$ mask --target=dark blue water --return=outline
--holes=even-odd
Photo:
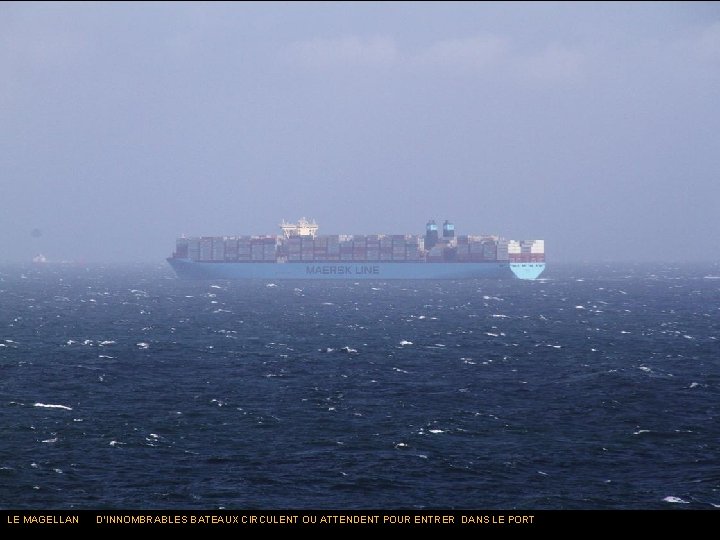
[[[241,508],[521,508],[711,508],[720,506],[720,283],[720,266],[607,266],[552,267],[543,281],[249,283],[179,281],[164,267],[80,268],[62,267],[0,267],[0,506],[7,508]]]

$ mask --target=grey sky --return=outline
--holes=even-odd
[[[453,220],[459,233],[499,233],[511,238],[545,238],[549,261],[717,260],[720,249],[720,8],[718,3],[317,3],[118,3],[4,3],[0,6],[0,261],[28,261],[39,251],[52,260],[159,261],[172,252],[175,236],[275,233],[282,218],[315,217],[324,233],[421,233],[428,218]]]

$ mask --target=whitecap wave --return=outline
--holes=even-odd
[[[689,504],[689,501],[686,501],[681,498],[673,496],[668,496],[662,499],[664,502],[673,503],[685,504]]]
[[[57,404],[46,404],[38,402],[33,404],[36,407],[51,408],[69,410],[73,410],[71,407],[63,405]]]

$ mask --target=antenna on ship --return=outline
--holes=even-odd
[[[280,225],[286,238],[298,236],[310,237],[315,238],[319,227],[315,221],[316,220],[309,221],[304,217],[299,219],[295,225],[284,220]]]

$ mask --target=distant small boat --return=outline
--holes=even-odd
[[[38,256],[33,257],[32,262],[35,263],[40,264],[45,263],[47,262],[47,258],[43,255],[41,254],[36,255]]]

